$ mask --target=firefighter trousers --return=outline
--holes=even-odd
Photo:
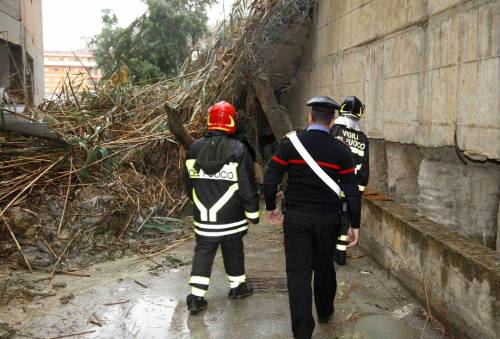
[[[220,243],[225,270],[229,281],[230,288],[235,288],[241,283],[246,281],[244,265],[244,249],[242,236],[238,237],[219,241],[209,241],[198,238],[197,237],[192,267],[191,276],[189,282],[191,289],[191,294],[202,297],[205,297],[207,291],[209,286],[211,272],[214,259]]]
[[[333,303],[337,287],[335,270],[333,262],[334,242],[335,234],[340,222],[340,216],[335,214],[329,215],[321,215],[286,209],[284,220],[284,235],[287,279],[292,326],[292,330],[295,338],[300,339],[311,338],[315,325],[312,313],[312,299],[311,280],[314,271],[314,299],[318,318],[328,318],[333,314],[334,308]]]

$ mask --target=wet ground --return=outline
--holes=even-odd
[[[188,292],[187,282],[190,271],[190,265],[173,268],[169,267],[154,269],[157,265],[151,262],[133,257],[94,265],[87,272],[92,277],[55,276],[53,283],[65,285],[55,296],[37,299],[30,303],[18,300],[5,307],[0,308],[0,319],[6,321],[18,330],[18,337],[58,338],[65,336],[78,338],[291,338],[291,332],[284,266],[282,235],[275,227],[267,225],[252,226],[249,236],[245,237],[247,273],[257,292],[247,299],[231,301],[227,299],[228,287],[220,254],[216,259],[208,295],[208,310],[193,317],[186,310],[185,297]],[[434,326],[426,322],[426,311],[395,280],[360,252],[354,251],[347,266],[337,268],[338,290],[335,315],[330,323],[315,326],[314,338],[375,338],[444,338],[443,334]],[[189,241],[170,251],[180,258],[191,258],[194,241]],[[158,262],[164,259],[160,256],[153,259]]]

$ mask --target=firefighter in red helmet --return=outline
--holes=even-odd
[[[213,261],[219,246],[221,246],[224,264],[229,282],[229,299],[246,297],[253,293],[252,287],[246,280],[244,265],[243,237],[247,232],[249,222],[256,225],[259,221],[259,205],[253,160],[246,146],[235,138],[237,113],[233,106],[227,102],[221,101],[208,109],[208,130],[204,137],[196,141],[188,150],[185,171],[186,189],[194,205],[194,229],[196,236],[196,243],[190,279],[191,292],[187,297],[187,306],[192,315],[207,307],[205,296],[208,289]]]

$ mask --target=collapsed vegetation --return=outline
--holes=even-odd
[[[55,136],[49,140],[5,132],[0,133],[0,218],[2,225],[0,236],[0,259],[4,267],[16,268],[19,263],[29,269],[43,269],[52,275],[57,272],[70,273],[83,268],[92,261],[122,255],[130,250],[146,255],[154,254],[176,239],[184,239],[191,234],[189,222],[171,218],[189,202],[183,189],[182,171],[184,156],[183,148],[202,135],[205,125],[205,111],[210,104],[222,99],[237,103],[242,120],[247,120],[247,137],[255,148],[259,150],[257,109],[261,109],[255,99],[248,100],[247,92],[253,90],[254,82],[262,75],[265,51],[278,41],[282,32],[308,20],[314,0],[239,0],[234,6],[228,20],[220,25],[213,37],[213,42],[201,52],[196,60],[188,58],[178,76],[143,87],[129,86],[125,68],[114,74],[109,81],[95,85],[93,90],[85,89],[84,73],[80,80],[66,81],[54,97],[31,110],[35,121],[45,121]]]

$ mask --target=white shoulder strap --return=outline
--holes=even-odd
[[[300,155],[305,161],[308,165],[323,182],[328,186],[341,198],[341,190],[337,183],[326,173],[324,171],[311,156],[300,141],[295,131],[293,131],[289,133],[288,132],[287,137],[292,143],[295,148]]]

